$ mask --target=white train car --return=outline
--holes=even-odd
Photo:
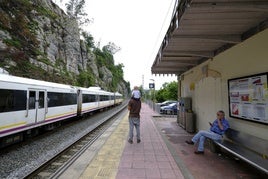
[[[114,106],[115,104],[115,93],[111,92],[109,92],[108,96],[109,94],[109,104],[110,106]]]
[[[99,109],[99,96],[97,91],[93,89],[87,88],[78,88],[78,115],[82,115],[86,113],[94,111]]]
[[[77,116],[77,89],[71,86],[60,84],[47,82],[12,76],[4,74],[0,74],[0,138],[6,136],[41,126],[75,116]]]
[[[97,96],[96,98],[98,102],[98,105],[96,109],[100,109],[114,105],[113,100],[110,99],[113,97],[111,97],[113,93],[102,90],[101,89],[100,87],[91,87],[87,88],[82,88],[83,91],[87,93],[89,92],[92,93],[96,94]],[[84,100],[83,103],[84,105]]]
[[[112,94],[113,93],[109,92],[103,90],[99,90],[99,108],[103,108],[108,107],[114,105],[113,100],[111,98]]]
[[[123,100],[123,95],[117,92],[114,94],[115,98],[114,96],[115,100],[115,104],[118,105],[116,104],[121,104]]]
[[[121,93],[113,93],[102,90],[98,87],[83,88],[60,84],[24,78],[12,76],[5,74],[0,74],[0,148],[23,140],[24,136],[29,136],[37,134],[40,128],[46,129],[50,129],[59,124],[62,120],[77,116],[80,116],[86,113],[97,110],[106,108],[121,103],[123,99]]]

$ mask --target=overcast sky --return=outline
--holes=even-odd
[[[113,42],[122,49],[114,55],[115,61],[116,64],[120,63],[124,64],[124,79],[130,82],[132,88],[137,85],[138,86],[142,85],[144,75],[144,88],[148,88],[148,84],[155,81],[156,89],[160,88],[164,82],[168,82],[177,80],[176,76],[167,75],[157,76],[151,74],[151,68],[161,43],[170,23],[172,13],[174,8],[175,0],[95,0],[86,0],[85,11],[88,15],[88,19],[93,19],[93,22],[86,27],[84,29],[93,35],[95,42],[100,42],[101,46],[108,44],[108,42]],[[68,0],[53,0],[62,7],[63,7]]]

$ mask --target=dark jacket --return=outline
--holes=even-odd
[[[129,103],[128,104],[129,113],[129,117],[135,117],[139,118],[140,117],[141,101],[139,100],[134,99],[130,99]]]

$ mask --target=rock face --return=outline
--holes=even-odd
[[[55,18],[52,18],[44,16],[37,16],[36,20],[38,23],[38,30],[36,36],[39,42],[39,48],[41,53],[46,55],[52,65],[56,65],[58,63],[64,63],[66,70],[75,74],[79,74],[79,68],[82,69],[86,63],[87,59],[85,58],[83,59],[81,48],[80,41],[80,37],[78,24],[74,19],[70,19],[62,10],[51,1],[42,0],[38,3],[47,10],[55,13]],[[38,58],[42,58],[41,54]]]
[[[78,83],[82,73],[86,74],[91,77],[90,85],[95,86],[99,86],[110,91],[109,87],[113,77],[112,72],[105,66],[98,66],[94,52],[87,48],[85,42],[80,39],[80,34],[78,25],[76,20],[71,18],[65,14],[63,10],[61,9],[50,0],[3,0],[0,4],[0,66],[11,74],[39,79],[88,87],[84,84]],[[123,80],[117,84],[117,89],[122,93],[126,93],[129,87],[127,83]],[[20,31],[15,29],[21,29]]]

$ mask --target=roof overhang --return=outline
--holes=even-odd
[[[172,19],[168,30],[163,40],[154,62],[151,68],[152,74],[174,74],[179,75],[222,52],[231,47],[242,42],[246,39],[268,27],[268,0],[180,0],[176,5]]]

